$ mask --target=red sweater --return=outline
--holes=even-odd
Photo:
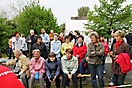
[[[122,73],[126,73],[132,70],[132,65],[130,60],[130,56],[126,53],[123,53],[119,54],[117,59],[114,61],[120,65],[121,71]]]
[[[108,56],[107,55],[109,52],[109,48],[107,43],[106,42],[102,42],[102,43],[104,47],[104,56]]]
[[[1,66],[0,64],[0,88],[25,88],[21,81],[19,80],[18,79],[14,73],[14,72],[11,71],[8,67],[4,66]]]
[[[79,55],[78,61],[78,65],[80,65],[80,63],[81,63],[83,58],[84,58],[87,51],[87,47],[85,43],[81,43],[83,44],[79,47],[77,42],[76,44],[74,44],[73,50],[73,54],[74,56]]]

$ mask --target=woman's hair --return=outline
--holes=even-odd
[[[114,34],[114,36],[119,36],[123,38],[124,38],[124,32],[121,30],[117,30]]]
[[[104,38],[102,41],[100,38],[105,36],[100,35],[99,38],[99,42],[104,42]]]
[[[56,54],[54,52],[50,52],[48,56],[51,57],[56,57]]]
[[[35,40],[41,39],[42,41],[42,37],[41,36],[37,36],[37,39]]]
[[[98,37],[99,37],[97,32],[91,32],[90,35],[90,39],[93,35],[94,36],[98,39]]]
[[[73,31],[77,33],[77,35],[81,35],[80,34],[79,30],[78,30]]]
[[[34,49],[32,53],[33,55],[36,51],[37,52],[40,54],[41,53],[39,49]]]
[[[68,53],[73,54],[73,50],[69,48],[67,50],[66,48],[66,53]]]
[[[70,37],[71,36],[67,35],[65,37],[65,41],[68,37],[70,40]]]
[[[81,35],[79,35],[78,38],[82,38],[83,41],[84,39],[85,38]]]

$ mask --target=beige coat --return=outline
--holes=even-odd
[[[18,64],[21,71],[20,71],[19,75],[23,74],[25,71],[28,79],[29,75],[30,77],[29,68],[29,63],[28,58],[24,55],[23,54],[19,56],[21,57],[18,58]],[[15,58],[15,59],[11,61],[6,63],[6,67],[7,66],[15,65],[17,60],[17,58]]]

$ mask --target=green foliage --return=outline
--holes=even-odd
[[[16,29],[16,24],[15,24],[11,21],[9,21],[5,18],[0,18],[0,45],[1,47],[0,48],[2,52],[6,52],[5,51],[8,47],[8,40],[11,35],[12,34],[13,34],[15,27]]]
[[[90,9],[88,8],[90,7],[84,6],[82,8],[81,6],[78,10],[78,15],[79,17],[88,16],[88,13]]]
[[[103,35],[108,38],[109,37],[110,37],[111,30],[114,29],[127,30],[131,29],[132,25],[132,5],[128,5],[124,7],[123,6],[123,2],[127,1],[125,0],[99,0],[100,2],[100,6],[95,5],[94,7],[94,11],[89,11],[88,18],[88,24],[85,24],[87,29],[92,29],[96,31],[101,35]]]
[[[19,15],[17,16],[15,20],[18,25],[17,30],[19,30],[20,33],[24,33],[26,36],[29,35],[29,31],[32,29],[36,31],[35,32],[38,36],[41,32],[41,28],[45,28],[48,33],[51,31],[49,30],[54,30],[55,32],[59,32],[59,26],[57,24],[57,20],[54,16],[51,10],[52,9],[48,9],[48,10],[43,7],[42,8],[39,4],[39,2],[32,2],[31,4],[24,6],[24,7]]]

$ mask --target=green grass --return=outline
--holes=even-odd
[[[2,53],[2,58],[7,58],[8,56],[4,53]]]

